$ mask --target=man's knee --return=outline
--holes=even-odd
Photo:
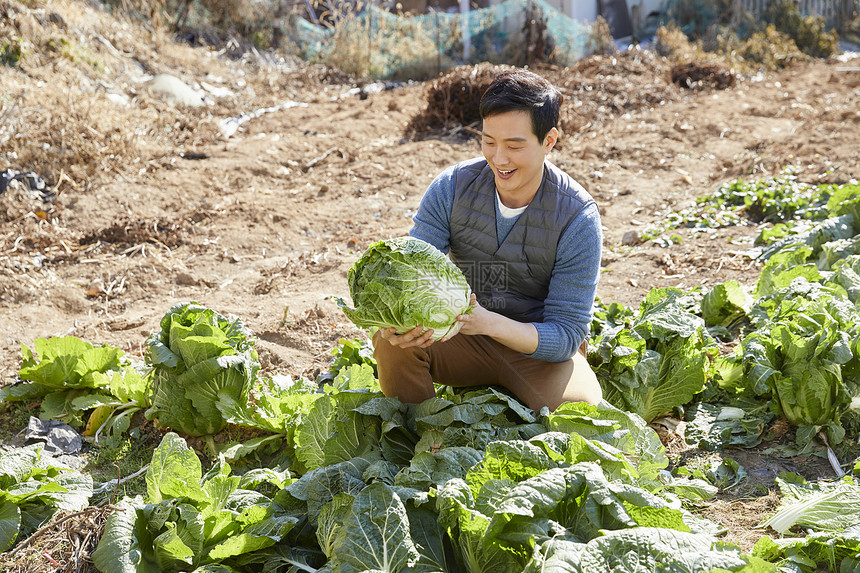
[[[585,358],[583,354],[578,354],[573,357],[574,370],[564,396],[566,401],[580,401],[595,405],[599,403],[602,399],[602,389],[597,378],[595,373]]]

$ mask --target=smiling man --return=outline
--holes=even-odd
[[[453,386],[502,385],[536,411],[545,406],[554,409],[565,401],[599,402],[602,396],[600,385],[584,357],[600,265],[602,236],[599,212],[594,200],[577,182],[546,159],[559,139],[557,125],[563,96],[547,81],[533,72],[520,69],[498,75],[481,99],[483,157],[463,162],[446,170],[432,182],[421,202],[410,234],[437,246],[463,271],[473,291],[473,313],[457,317],[462,323],[458,335],[433,343],[432,331],[420,327],[399,336],[391,329],[378,330],[373,339],[382,391],[413,403],[435,396],[433,382]]]

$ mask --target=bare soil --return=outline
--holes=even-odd
[[[364,335],[341,314],[331,296],[349,297],[345,273],[366,247],[378,239],[406,234],[426,186],[447,165],[479,155],[480,148],[471,130],[453,128],[423,139],[406,138],[404,128],[425,107],[427,85],[419,83],[359,96],[356,84],[295,62],[229,61],[210,50],[177,45],[153,32],[148,36],[76,2],[52,2],[69,28],[110,39],[127,57],[133,50],[154,69],[214,83],[216,75],[236,96],[199,110],[175,110],[153,99],[120,72],[102,72],[102,80],[124,87],[132,106],[113,111],[123,122],[114,126],[120,136],[145,126],[133,153],[95,173],[64,171],[43,173],[56,197],[35,207],[11,192],[0,195],[0,383],[13,383],[20,365],[20,346],[41,337],[74,335],[94,343],[110,343],[140,357],[143,343],[172,304],[192,300],[241,318],[257,336],[264,372],[312,376],[325,369],[337,340]],[[753,224],[703,233],[679,230],[682,242],[666,248],[652,244],[622,245],[624,233],[641,230],[727,181],[776,174],[787,165],[796,166],[802,181],[839,184],[860,176],[860,77],[856,61],[834,59],[793,65],[778,73],[738,80],[730,90],[683,90],[668,79],[630,73],[622,84],[631,102],[658,79],[669,95],[658,102],[628,109],[612,83],[616,112],[564,135],[562,147],[550,158],[587,188],[600,205],[604,228],[603,270],[597,294],[604,301],[637,306],[651,287],[708,287],[732,278],[751,285],[758,277],[758,265],[745,254],[758,230]],[[1,116],[35,110],[54,115],[54,125],[62,126],[63,108],[51,108],[46,93],[63,93],[77,111],[104,105],[104,91],[83,92],[76,82],[94,72],[44,57],[31,67],[0,67]],[[771,497],[748,504],[737,498],[723,501],[726,526],[748,532],[727,535],[749,550],[749,522],[774,506]],[[302,103],[250,119],[228,138],[213,128],[223,118],[287,101]],[[0,138],[0,168],[33,169],[18,163],[8,140]],[[19,121],[14,137],[36,147],[42,142]],[[590,93],[568,85],[569,106]],[[88,120],[104,124],[103,111]],[[151,126],[168,126],[159,137]],[[597,93],[601,78],[591,75]]]

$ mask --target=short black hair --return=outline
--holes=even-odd
[[[480,113],[482,120],[493,115],[513,111],[528,111],[531,117],[532,129],[538,140],[542,142],[550,130],[558,124],[560,108],[564,97],[550,82],[536,73],[523,69],[516,69],[503,72],[496,77],[481,98]]]

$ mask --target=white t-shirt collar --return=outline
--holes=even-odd
[[[502,202],[497,189],[496,194],[497,204],[500,212],[503,217],[507,219],[513,218],[518,216],[524,212],[528,205],[518,208],[512,208],[506,207]]]

